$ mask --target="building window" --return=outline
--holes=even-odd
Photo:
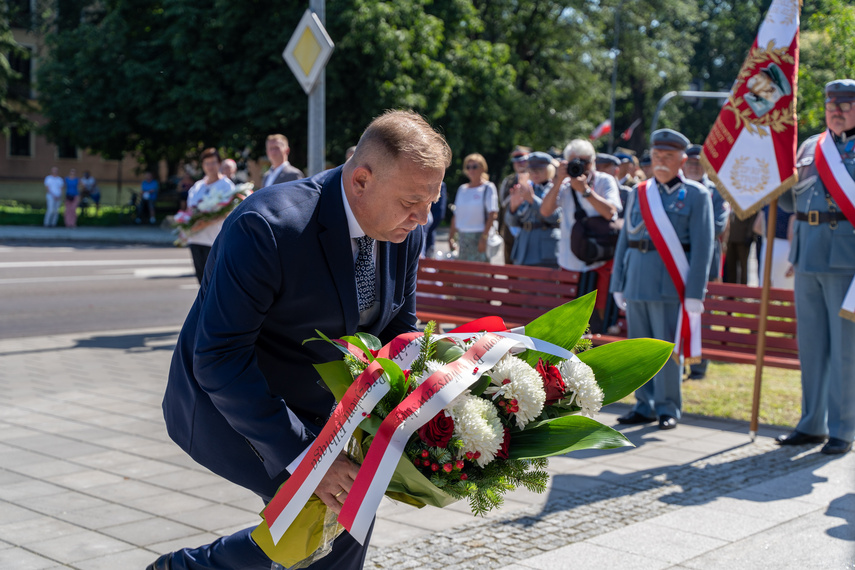
[[[19,46],[28,52],[29,58],[25,55],[16,53],[9,56],[9,62],[11,69],[20,75],[12,81],[9,88],[9,97],[15,99],[33,99],[32,83],[33,49],[27,46]]]
[[[28,131],[28,132],[21,133],[16,129],[12,128],[10,133],[8,147],[10,156],[19,157],[32,157],[32,133]]]
[[[78,150],[76,146],[71,143],[67,138],[62,138],[57,141],[57,157],[61,159],[78,159]]]

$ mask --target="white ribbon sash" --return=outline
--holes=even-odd
[[[685,305],[685,289],[689,271],[689,264],[686,254],[673,226],[668,218],[659,193],[655,178],[651,178],[639,187],[638,192],[640,210],[649,234],[674,284],[681,302],[681,314],[678,320],[674,351],[677,356],[681,354],[690,362],[700,360],[702,351],[701,340],[701,315],[687,312]]]
[[[820,137],[815,150],[816,167],[822,181],[836,203],[849,222],[855,225],[855,182],[847,170],[840,155],[829,130],[819,136]],[[853,279],[847,291],[840,312],[840,316],[855,321],[855,279]]]

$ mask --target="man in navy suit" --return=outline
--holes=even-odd
[[[452,154],[444,138],[414,112],[390,111],[374,120],[362,135],[353,158],[338,169],[255,192],[229,215],[211,252],[200,290],[181,332],[172,362],[163,408],[169,436],[200,464],[231,481],[249,489],[268,502],[288,476],[286,468],[314,439],[335,406],[334,397],[321,386],[312,365],[341,357],[336,349],[322,342],[301,343],[319,330],[333,339],[365,330],[386,342],[401,333],[415,330],[416,271],[424,233],[414,230],[425,223],[432,203],[439,198],[440,185]],[[229,569],[270,569],[271,562],[251,539],[251,527],[205,546],[163,555],[148,567],[152,570]],[[359,468],[341,455],[314,492],[333,512],[339,512]],[[332,553],[309,568],[359,569],[363,565],[366,549],[345,533],[335,540]]]

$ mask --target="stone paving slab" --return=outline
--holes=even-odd
[[[660,432],[654,425],[620,428],[637,447],[614,451],[584,451],[550,461],[551,484],[542,496],[521,489],[507,495],[506,506],[482,518],[473,517],[463,501],[443,511],[429,507],[420,511],[386,500],[380,509],[365,568],[502,568],[509,570],[564,568],[829,568],[827,560],[851,570],[855,557],[855,454],[833,459],[817,453],[818,447],[778,448],[770,438],[779,431],[762,426],[756,443],[749,442],[745,423],[689,416],[672,432]],[[161,552],[202,544],[256,522],[262,505],[252,493],[223,480],[195,464],[167,437],[159,408],[177,330],[163,329],[0,340],[0,569],[143,568]],[[597,419],[609,425],[627,408],[613,405]]]

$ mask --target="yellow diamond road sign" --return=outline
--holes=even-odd
[[[282,55],[306,93],[310,94],[322,73],[333,51],[334,45],[316,14],[307,8]]]

